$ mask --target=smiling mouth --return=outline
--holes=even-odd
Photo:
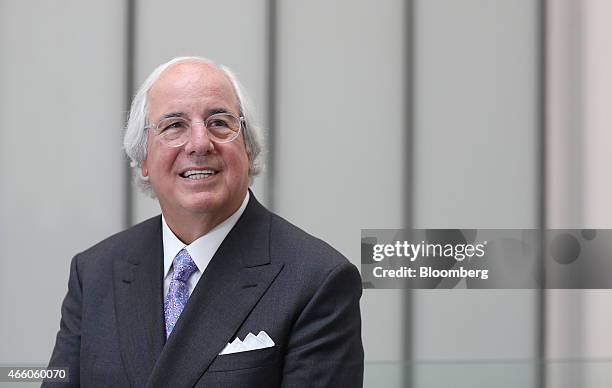
[[[208,169],[206,170],[189,170],[179,174],[181,177],[192,180],[199,180],[208,178],[217,174],[219,172],[217,171]]]

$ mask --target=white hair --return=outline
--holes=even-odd
[[[250,161],[249,170],[249,175],[251,179],[261,171],[262,166],[258,157],[263,149],[262,128],[257,125],[253,109],[247,94],[232,70],[225,66],[217,64],[210,60],[202,57],[193,57],[177,57],[157,67],[146,79],[142,84],[135,95],[131,105],[123,142],[125,151],[131,162],[131,166],[134,170],[134,175],[139,186],[147,194],[155,196],[147,177],[143,176],[140,169],[147,154],[147,133],[146,129],[148,112],[147,99],[148,92],[163,72],[171,66],[183,62],[195,62],[204,63],[222,71],[231,83],[239,103],[240,115],[244,117],[243,131],[246,151]]]

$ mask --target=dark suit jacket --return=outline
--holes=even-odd
[[[161,218],[157,216],[109,238],[74,257],[71,264],[68,292],[63,303],[60,327],[49,366],[70,367],[70,386],[103,387],[145,386],[160,387],[362,387],[363,357],[360,310],[361,282],[357,269],[331,247],[268,211],[252,195],[244,213],[218,249],[196,286],[170,337],[165,340],[163,306],[163,256]],[[238,337],[242,340],[250,332],[256,335],[263,329],[276,344],[271,348],[218,356],[227,343]]]

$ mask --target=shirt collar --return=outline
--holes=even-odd
[[[175,257],[181,249],[185,248],[198,267],[198,271],[203,272],[219,247],[227,235],[237,222],[244,211],[248,203],[250,195],[248,190],[240,207],[231,216],[204,235],[200,237],[188,245],[184,244],[172,231],[167,224],[162,212],[162,233],[164,256],[164,279],[168,274]]]

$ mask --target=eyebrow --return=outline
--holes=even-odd
[[[161,120],[168,118],[178,117],[187,118],[187,116],[185,113],[181,112],[170,112],[172,113],[167,113],[162,115],[162,116],[158,119]]]
[[[230,113],[229,111],[223,108],[212,108],[207,111],[207,116],[208,116],[221,113]]]
[[[189,115],[183,112],[169,112],[171,113],[166,113],[161,116],[160,116],[159,120],[163,120],[169,118],[174,118],[179,117],[188,119]],[[206,111],[206,117],[216,114],[223,113],[228,113],[232,114],[227,109],[218,107],[220,108],[212,108]]]

